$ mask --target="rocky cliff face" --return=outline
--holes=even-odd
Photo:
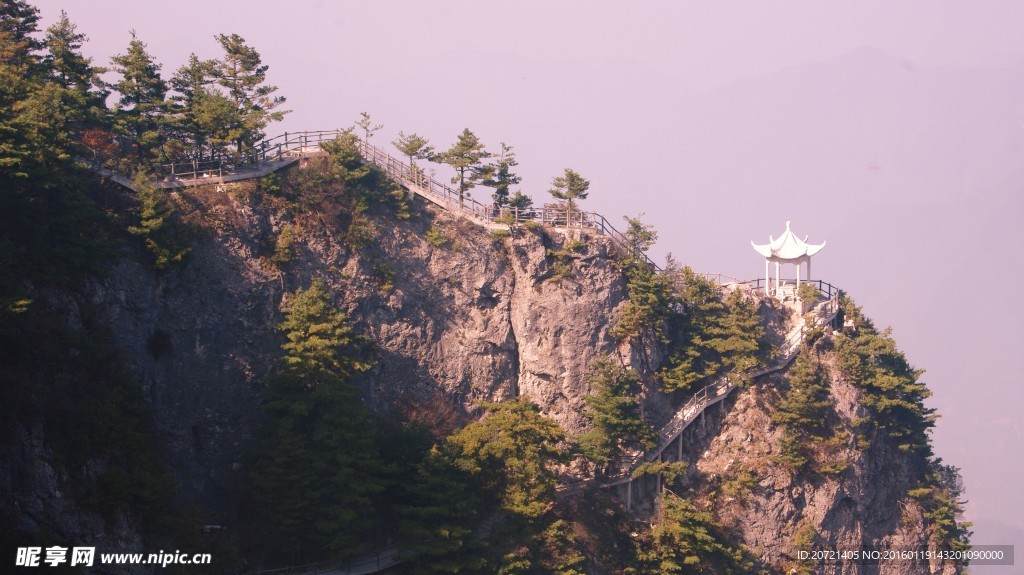
[[[817,444],[821,461],[834,464],[839,471],[827,473],[797,473],[780,462],[784,432],[770,417],[783,389],[790,385],[786,372],[758,379],[750,388],[737,390],[729,399],[686,432],[684,439],[684,460],[691,465],[684,483],[692,490],[701,508],[713,511],[716,517],[775,572],[790,573],[796,569],[813,567],[813,562],[799,560],[795,551],[802,546],[820,550],[901,549],[928,549],[928,526],[921,504],[906,495],[922,476],[922,460],[895,450],[877,434],[861,442],[870,445],[859,450],[856,439]],[[816,345],[828,370],[832,403],[842,427],[848,429],[868,414],[860,402],[862,392],[835,367],[835,358],[829,351],[829,333]],[[898,575],[922,573],[956,573],[952,564],[931,564],[924,560],[882,561],[874,565],[849,562],[838,565],[820,565],[813,568],[814,573],[873,573]]]
[[[230,494],[234,470],[251,431],[264,380],[273,370],[283,340],[275,329],[286,292],[308,285],[313,277],[323,277],[358,330],[372,339],[377,366],[362,383],[371,407],[386,416],[447,406],[468,417],[479,400],[494,401],[527,394],[570,433],[580,432],[588,366],[599,353],[617,353],[649,377],[660,360],[658,347],[619,346],[607,333],[626,298],[623,276],[614,266],[607,238],[523,230],[516,237],[495,238],[480,226],[428,208],[407,221],[383,214],[373,219],[374,240],[368,249],[352,250],[339,239],[333,224],[318,214],[300,215],[287,222],[274,202],[252,191],[251,186],[239,185],[226,194],[204,189],[184,191],[178,201],[191,205],[192,221],[209,237],[196,243],[187,265],[166,273],[155,273],[133,260],[122,260],[108,277],[90,283],[84,298],[100,313],[128,367],[142,380],[161,434],[171,451],[178,481],[205,502],[215,506]],[[286,224],[295,226],[297,238],[286,274],[267,261],[268,245]],[[575,241],[570,274],[554,279],[548,252],[568,241]],[[649,393],[645,406],[654,419],[664,419],[671,410],[666,397]],[[437,234],[434,246],[423,238],[430,229]]]
[[[447,412],[463,423],[475,414],[475,402],[527,395],[571,435],[584,430],[583,398],[589,391],[587,368],[600,353],[614,354],[638,370],[645,384],[644,415],[656,426],[670,418],[673,398],[653,391],[655,370],[662,364],[664,349],[655,342],[620,344],[607,334],[628,296],[623,275],[616,267],[607,238],[525,229],[514,237],[498,237],[477,225],[423,205],[407,220],[385,211],[371,212],[372,241],[357,250],[347,246],[328,211],[293,214],[280,201],[243,182],[222,193],[209,188],[180,191],[176,200],[199,233],[187,264],[168,272],[155,272],[130,256],[119,261],[108,276],[91,280],[63,308],[70,321],[86,309],[110,333],[119,358],[143,386],[177,483],[207,508],[224,512],[230,509],[238,465],[253,431],[261,391],[279,356],[282,337],[275,330],[286,294],[322,276],[358,331],[370,337],[377,366],[361,381],[367,402],[382,416],[398,418],[425,412],[436,418]],[[735,394],[686,432],[686,458],[691,464],[687,479],[700,501],[776,572],[786,572],[795,565],[789,556],[798,533],[812,527],[818,542],[832,546],[878,544],[918,546],[926,539],[921,510],[904,496],[919,469],[880,442],[867,450],[837,447],[832,456],[850,464],[840,476],[798,480],[772,460],[779,452],[780,432],[768,417],[785,376],[773,376]],[[838,416],[846,422],[863,416],[855,387],[833,372],[832,391]],[[268,257],[284,226],[291,226],[297,238],[289,262],[273,264]],[[792,319],[778,309],[767,309],[765,320],[776,340]],[[899,567],[883,566],[881,573],[924,573],[927,566],[903,564]],[[40,500],[53,499],[59,480],[52,478],[45,483]],[[40,505],[39,515],[62,513],[60,505]],[[25,460],[46,458],[40,453],[19,455]]]

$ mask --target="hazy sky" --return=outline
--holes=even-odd
[[[1024,347],[1018,291],[1024,280],[1020,218],[1024,215],[1024,1],[884,1],[520,2],[180,1],[158,5],[137,0],[38,0],[47,23],[63,8],[91,39],[86,51],[104,65],[111,54],[123,51],[134,28],[170,74],[194,51],[202,57],[218,57],[215,33],[238,33],[259,49],[292,113],[278,131],[346,127],[365,109],[386,126],[376,142],[390,142],[399,130],[418,132],[445,147],[467,126],[493,148],[505,140],[519,151],[524,191],[541,200],[552,177],[568,165],[593,181],[587,205],[614,220],[644,212],[661,233],[656,258],[670,252],[698,269],[748,277],[763,274],[763,264],[749,247],[749,240],[765,241],[791,218],[796,232],[829,244],[815,260],[814,273],[848,290],[880,326],[892,325],[899,343],[936,393],[930,403],[944,414],[935,435],[937,453],[964,470],[977,544],[1024,543],[1024,498],[1017,492],[1024,453],[1024,390],[1010,363]]]

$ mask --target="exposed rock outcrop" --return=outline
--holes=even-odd
[[[671,418],[674,398],[654,391],[656,370],[663,364],[664,346],[649,337],[625,345],[608,335],[627,298],[626,284],[606,237],[527,229],[511,237],[497,235],[468,221],[422,206],[407,220],[382,210],[371,212],[372,242],[355,250],[346,244],[330,211],[296,214],[278,198],[262,194],[252,184],[236,184],[226,193],[200,188],[177,192],[199,234],[187,263],[168,272],[155,272],[132,256],[120,259],[106,277],[92,279],[61,306],[70,326],[86,313],[109,334],[121,362],[141,382],[177,484],[206,508],[227,514],[232,507],[238,467],[255,428],[261,392],[281,353],[282,336],[275,329],[288,293],[308,286],[314,277],[323,277],[358,332],[368,336],[377,364],[360,382],[370,408],[387,418],[449,405],[465,422],[478,408],[476,403],[527,395],[571,435],[583,431],[588,366],[601,353],[610,353],[637,370],[645,384],[642,409],[655,427]],[[796,477],[777,462],[782,432],[769,418],[786,376],[774,374],[738,391],[684,432],[684,459],[691,464],[686,479],[702,507],[709,510],[773,570],[785,573],[796,565],[791,556],[798,532],[813,528],[817,542],[832,548],[868,545],[919,547],[927,540],[922,509],[905,495],[920,472],[911,460],[878,441],[865,450],[853,445],[833,446],[831,456],[848,464],[846,470],[828,477]],[[45,462],[47,453],[29,437],[19,442],[27,451],[9,454],[21,461],[35,461],[31,481],[0,476],[0,485],[36,485],[38,493],[24,492],[27,517],[43,526],[75,511],[60,504],[59,480]],[[848,423],[864,415],[856,388],[831,369],[836,416]],[[271,247],[286,224],[297,236],[290,261],[270,263]],[[770,336],[778,340],[794,318],[779,307],[761,306]],[[925,564],[884,564],[879,572],[852,567],[840,572],[925,573]],[[131,528],[124,524],[119,548],[138,544]],[[85,517],[61,533],[92,528],[94,519]]]
[[[229,501],[233,472],[252,429],[264,380],[273,371],[283,338],[274,330],[286,292],[308,285],[312,277],[323,276],[357,329],[371,339],[378,364],[362,383],[373,409],[385,415],[436,401],[451,401],[465,413],[475,411],[475,402],[527,395],[571,434],[583,429],[583,397],[589,392],[588,365],[599,353],[615,353],[648,377],[660,361],[660,348],[652,344],[642,349],[617,343],[607,334],[627,296],[622,274],[615,266],[606,237],[583,235],[571,257],[572,274],[553,279],[547,251],[568,240],[560,232],[522,230],[515,237],[497,238],[472,222],[429,210],[407,221],[384,215],[374,220],[375,238],[369,249],[351,250],[339,240],[332,224],[313,214],[294,218],[300,232],[286,275],[269,263],[263,252],[285,222],[275,204],[242,186],[226,194],[203,188],[184,192],[208,238],[197,243],[186,265],[166,273],[153,272],[131,259],[120,261],[109,276],[90,283],[84,298],[102,317],[129,369],[138,375],[153,406],[159,432],[171,450],[178,481],[207,504]],[[669,416],[668,398],[648,393],[645,406],[655,420]],[[446,242],[434,247],[423,238],[430,227],[444,234]]]

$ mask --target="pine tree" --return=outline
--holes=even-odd
[[[686,308],[682,315],[673,317],[674,321],[668,365],[659,372],[662,390],[668,392],[679,390],[694,391],[697,383],[717,373],[721,367],[721,360],[710,346],[711,332],[725,310],[716,285],[686,266],[680,271],[681,287],[676,294]]]
[[[629,243],[639,252],[645,252],[651,249],[658,238],[658,233],[652,226],[644,223],[640,218],[645,214],[641,213],[640,216],[634,218],[626,216],[623,218],[627,223],[627,227],[624,235]]]
[[[128,231],[134,235],[142,237],[147,248],[154,258],[153,266],[159,270],[166,270],[181,262],[190,251],[185,242],[175,210],[168,197],[166,191],[153,185],[146,172],[139,172],[133,182],[139,207],[139,226],[129,226]]]
[[[454,184],[458,184],[458,188],[461,208],[464,202],[465,194],[481,180],[484,174],[483,160],[491,157],[478,137],[467,128],[459,135],[455,144],[447,150],[435,156],[434,160],[450,165],[458,174],[450,180]]]
[[[39,16],[35,8],[20,0],[0,1],[0,309],[6,309],[11,301],[21,301],[27,278],[52,284],[70,281],[86,271],[98,271],[99,264],[111,255],[105,219],[88,194],[92,180],[84,177],[71,162],[74,153],[62,91],[43,59],[43,44],[37,37]]]
[[[413,502],[399,509],[399,525],[405,541],[404,550],[414,557],[413,570],[417,575],[475,573],[485,565],[483,543],[475,535],[481,520],[482,501],[472,477],[453,463],[453,458],[445,455],[435,447],[420,464],[411,480],[406,483]]]
[[[91,59],[83,56],[81,52],[82,45],[88,39],[85,35],[77,32],[77,26],[69,20],[66,12],[62,11],[59,20],[47,30],[44,42],[47,52],[43,61],[52,82],[60,91],[62,116],[66,123],[66,129],[73,132],[79,132],[88,125],[94,125],[100,122],[107,94],[99,76],[106,70],[92,66]]]
[[[642,572],[654,575],[714,574],[740,574],[753,572],[753,563],[744,547],[734,548],[724,538],[710,513],[699,511],[689,502],[670,492],[666,492],[662,499],[657,522],[646,539],[642,543],[637,556],[643,568]]]
[[[508,207],[515,208],[521,211],[533,206],[533,201],[531,197],[523,194],[518,190],[508,201]]]
[[[22,178],[28,177],[31,169],[35,165],[33,161],[42,155],[38,140],[33,137],[36,130],[32,115],[25,109],[26,103],[37,96],[44,86],[44,71],[39,54],[41,45],[37,38],[39,16],[36,8],[21,0],[7,0],[0,4],[0,172],[8,176]]]
[[[902,451],[925,457],[932,454],[927,432],[935,423],[934,409],[925,407],[924,402],[932,393],[919,380],[924,371],[915,369],[910,365],[903,353],[898,350],[889,330],[878,332],[850,299],[844,296],[842,302],[846,315],[858,326],[853,338],[839,333],[835,340],[838,364],[846,377],[857,384],[864,392],[862,404],[871,412],[870,425],[882,432]]]
[[[536,563],[536,572],[546,575],[583,575],[587,573],[585,557],[580,553],[578,543],[569,524],[561,519],[557,519],[545,528],[540,539],[539,559]]]
[[[293,293],[280,328],[287,338],[282,369],[271,381],[263,401],[264,424],[249,469],[257,541],[275,541],[275,549],[285,550],[272,559],[291,560],[353,555],[373,522],[372,496],[382,490],[385,471],[376,446],[374,426],[351,379],[370,367],[361,359],[363,340],[346,324],[346,316],[332,307],[326,284],[316,279],[309,289]]]
[[[132,39],[126,52],[112,57],[113,70],[121,76],[119,82],[108,85],[120,94],[119,101],[115,108],[114,125],[117,132],[127,138],[137,156],[144,159],[153,158],[164,141],[164,126],[168,105],[166,99],[167,87],[160,75],[161,65],[155,61],[146,49],[146,44],[137,37],[135,31],[131,31]]]
[[[625,217],[628,225],[625,235],[627,241],[634,247],[636,251],[625,254],[622,264],[626,276],[629,298],[610,334],[620,339],[639,338],[644,332],[648,332],[667,344],[666,323],[675,315],[674,308],[678,302],[672,278],[669,274],[658,274],[641,255],[653,245],[659,235],[653,227],[645,224],[638,218]]]
[[[592,392],[584,398],[587,406],[586,415],[594,428],[578,438],[586,458],[600,465],[605,465],[624,448],[653,447],[655,434],[651,427],[643,421],[638,397],[639,387],[639,377],[635,371],[617,364],[607,356],[601,356],[592,363],[588,379],[592,387]]]
[[[360,119],[354,124],[363,130],[364,134],[364,141],[369,143],[374,134],[384,128],[383,124],[374,125],[370,114],[364,111],[360,113]]]
[[[789,374],[790,386],[785,395],[776,406],[776,410],[772,415],[772,420],[784,427],[789,434],[816,440],[823,440],[829,433],[830,429],[828,421],[831,405],[828,381],[820,364],[811,358],[806,348],[800,351]]]
[[[358,348],[365,343],[365,338],[357,335],[347,323],[345,315],[332,307],[326,285],[321,279],[315,279],[307,290],[296,292],[288,306],[286,316],[279,327],[288,340],[282,347],[287,352],[284,360],[285,367],[294,376],[311,378],[306,387],[310,389],[316,387],[316,378],[328,374],[335,378],[347,379],[364,372],[371,366],[358,358]]]
[[[571,213],[577,211],[573,200],[582,200],[587,199],[590,182],[572,169],[566,168],[563,175],[554,178],[552,182],[552,188],[548,190],[550,194],[557,199],[567,201],[567,210]]]
[[[414,133],[407,135],[400,131],[399,136],[392,144],[404,155],[409,158],[410,167],[416,169],[415,160],[420,159],[428,159],[433,153],[433,149],[429,144],[428,140]]]
[[[242,119],[239,114],[239,110],[231,100],[219,91],[209,86],[196,93],[192,110],[194,123],[195,135],[205,139],[208,151],[207,157],[211,159],[229,156],[233,147],[244,132]]]
[[[189,150],[186,156],[195,160],[202,160],[207,146],[215,139],[225,140],[223,132],[231,130],[232,126],[238,124],[236,116],[229,112],[225,114],[214,112],[216,105],[211,103],[211,99],[221,95],[211,90],[211,86],[216,80],[216,62],[212,60],[201,60],[194,53],[190,55],[188,63],[179,68],[171,79],[170,84],[175,93],[170,99],[174,104],[173,112],[178,116],[175,124],[179,137]],[[229,101],[221,97],[226,111],[235,111]],[[238,134],[228,134],[227,138],[232,141]],[[210,156],[215,156],[212,149]]]
[[[687,267],[682,270],[683,286],[679,296],[687,309],[674,326],[677,334],[669,354],[669,365],[659,373],[664,391],[681,390],[697,391],[693,388],[697,382],[726,373],[740,384],[747,384],[747,372],[758,365],[765,355],[764,329],[760,322],[755,301],[740,290],[733,290],[723,303],[714,283],[699,276]]]
[[[565,439],[564,433],[556,423],[540,414],[540,409],[525,396],[499,403],[483,404],[489,412],[483,419],[467,426],[448,439],[447,448],[457,466],[476,477],[484,492],[495,496],[500,509],[514,518],[530,523],[540,519],[553,497],[558,480],[555,466],[566,461],[567,454],[560,445]]]
[[[609,333],[620,339],[639,338],[646,330],[661,341],[665,340],[664,322],[672,314],[672,306],[676,300],[670,280],[666,277],[653,271],[644,261],[631,261],[626,270],[629,299],[624,307],[618,320]]]
[[[218,63],[218,78],[220,85],[226,89],[228,98],[234,102],[240,124],[239,133],[235,140],[237,154],[241,154],[251,149],[255,143],[265,137],[264,129],[270,122],[281,121],[289,111],[274,110],[285,102],[285,97],[272,95],[279,89],[275,86],[265,84],[269,66],[263,64],[260,54],[253,48],[247,45],[244,39],[236,34],[226,35],[220,34],[215,37],[224,51],[224,56]]]
[[[502,141],[501,148],[494,166],[488,166],[481,182],[484,186],[492,187],[496,191],[492,194],[493,204],[499,208],[510,205],[510,187],[521,183],[521,177],[511,171],[518,165],[513,148]]]
[[[757,366],[764,355],[764,329],[757,314],[757,306],[753,299],[746,296],[742,290],[734,289],[725,300],[725,312],[718,321],[712,324],[707,331],[709,337],[705,340],[708,347],[719,355],[723,369],[730,373],[742,383],[747,383],[746,372]]]
[[[359,152],[358,139],[351,129],[345,130],[333,140],[325,142],[320,147],[329,154],[332,171],[335,177],[349,185],[357,185],[363,182],[372,172],[372,167],[365,160]]]
[[[2,42],[4,58],[0,61],[14,69],[21,69],[27,72],[22,78],[30,81],[38,79],[42,72],[38,52],[42,49],[42,45],[36,37],[38,30],[39,16],[38,9],[23,0],[5,0],[0,6],[0,38]]]

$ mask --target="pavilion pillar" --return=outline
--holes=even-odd
[[[824,242],[818,245],[806,244],[806,238],[801,239],[792,232],[790,222],[786,221],[786,231],[778,239],[770,235],[768,244],[756,244],[752,240],[751,244],[755,251],[766,259],[765,284],[765,291],[766,295],[773,293],[778,298],[784,283],[781,272],[781,264],[791,264],[796,266],[796,274],[795,287],[799,289],[803,283],[808,283],[812,281],[811,256],[817,253],[825,246]],[[775,275],[773,284],[770,272],[770,262],[775,262]],[[806,270],[801,267],[806,261],[807,266]]]

